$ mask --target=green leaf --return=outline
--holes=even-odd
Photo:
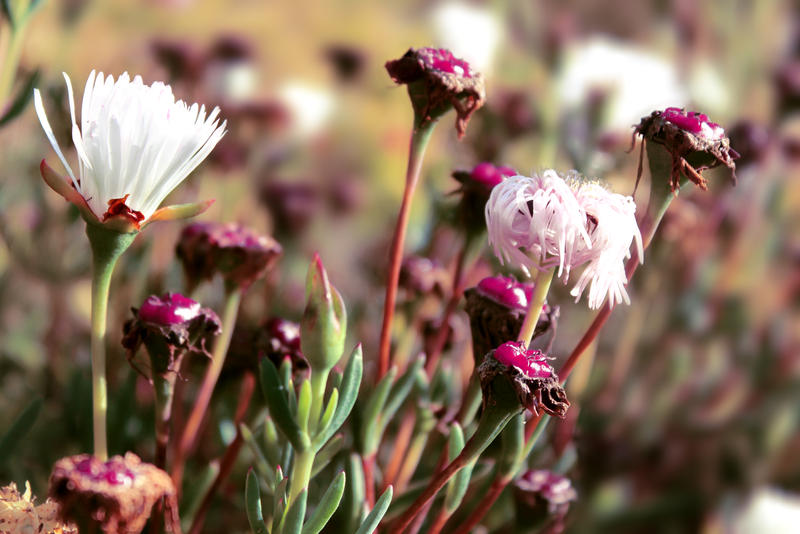
[[[4,15],[8,21],[12,29],[14,28],[16,23],[13,11],[11,5],[10,0],[3,0],[0,2],[0,6]]]
[[[525,448],[525,425],[524,414],[520,413],[512,418],[503,430],[501,436],[502,449],[498,468],[501,475],[508,477],[512,476],[516,471],[516,467],[521,461],[521,457]]]
[[[362,451],[365,457],[374,453],[377,449],[380,436],[380,423],[379,418],[389,396],[397,371],[397,367],[392,367],[382,379],[368,398],[361,428],[361,437]]]
[[[252,468],[248,472],[246,480],[245,495],[247,517],[253,534],[267,534],[267,529],[263,517],[259,486],[257,477]]]
[[[297,405],[293,380],[292,379],[292,366],[290,358],[284,358],[279,369],[279,374],[282,382],[287,392],[287,400],[292,416],[296,416],[297,410]]]
[[[218,475],[220,468],[219,461],[211,461],[203,470],[199,477],[191,480],[191,483],[184,483],[185,492],[180,506],[181,514],[181,525],[184,531],[188,531],[199,508],[205,495]]]
[[[240,423],[239,428],[242,438],[251,451],[255,459],[255,468],[258,472],[266,481],[270,488],[274,488],[275,484],[274,474],[273,470],[248,426],[244,423]]]
[[[264,426],[261,435],[261,441],[264,453],[269,464],[274,466],[280,464],[281,450],[281,441],[276,427],[271,417],[267,415],[264,420]]]
[[[287,391],[285,384],[281,381],[274,364],[266,357],[261,363],[260,368],[261,387],[274,422],[287,438],[296,450],[306,450],[311,445],[307,434],[303,432],[291,412],[286,397],[294,397],[294,391]]]
[[[35,422],[42,407],[43,402],[41,398],[36,398],[28,405],[12,424],[0,440],[0,465],[5,465],[11,457],[11,454],[22,439],[29,431]]]
[[[373,508],[362,523],[356,532],[356,534],[372,534],[375,530],[385,514],[391,502],[393,494],[393,488],[390,484],[378,500]]]
[[[458,472],[448,483],[445,495],[444,508],[450,515],[458,508],[468,488],[474,464],[473,462]],[[465,442],[463,432],[460,425],[455,421],[451,426],[448,441],[448,456],[449,461],[454,460],[463,449]]]
[[[4,126],[22,113],[32,97],[33,93],[33,89],[37,86],[40,75],[38,69],[30,75],[25,83],[21,85],[11,104],[5,110],[0,120],[0,127]]]
[[[273,519],[271,533],[278,534],[280,531],[280,524],[284,516],[284,512],[286,503],[286,490],[288,486],[289,479],[283,475],[280,465],[276,470],[276,479],[278,482],[274,496],[273,507]]]
[[[338,394],[338,389],[334,388],[331,392],[328,402],[322,416],[321,415],[317,436],[327,431],[327,429],[331,422],[337,408],[339,395]]]
[[[310,381],[306,378],[301,384],[298,396],[297,421],[298,426],[306,433],[307,430],[312,401],[312,393]]]
[[[312,469],[311,476],[315,476],[326,467],[335,456],[343,448],[344,440],[342,433],[335,436],[324,445],[315,456]]]
[[[328,522],[338,507],[344,493],[346,476],[344,471],[340,471],[336,476],[322,497],[318,505],[309,519],[302,528],[302,534],[318,534]]]
[[[307,489],[303,489],[291,506],[286,516],[281,529],[280,530],[281,534],[300,534],[302,528],[305,515],[307,500]]]
[[[341,508],[337,518],[341,517],[341,532],[353,532],[360,523],[364,507],[365,497],[365,490],[363,469],[361,458],[358,454],[351,453],[345,466],[348,483]]]
[[[422,369],[425,361],[423,357],[418,357],[393,386],[390,393],[387,401],[379,416],[377,430],[375,437],[379,444],[387,426],[409,394],[420,376],[426,376]]]
[[[318,434],[314,440],[314,446],[317,450],[325,444],[342,425],[349,415],[356,401],[362,377],[363,367],[363,359],[361,345],[359,344],[354,349],[344,373],[341,384],[339,397],[339,401],[334,414],[330,423],[325,431]]]

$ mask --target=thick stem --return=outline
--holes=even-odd
[[[457,472],[477,458],[499,434],[514,415],[522,409],[514,396],[514,405],[501,400],[486,407],[476,430],[459,455],[431,480],[423,492],[414,502],[391,526],[389,532],[400,534],[408,527],[420,511],[426,506]]]
[[[411,136],[405,186],[402,202],[395,229],[390,254],[389,269],[387,276],[382,326],[379,349],[378,375],[377,380],[381,379],[389,369],[390,363],[391,337],[391,327],[394,313],[405,238],[414,192],[419,179],[424,153],[436,122],[429,122],[421,126],[415,126]]]
[[[184,428],[179,447],[175,457],[172,475],[173,481],[177,487],[181,486],[182,477],[185,458],[195,444],[200,426],[208,408],[213,391],[222,369],[235,325],[242,294],[241,290],[237,287],[227,287],[222,322],[222,333],[216,341],[212,356],[212,360],[208,368],[191,413]]]
[[[312,370],[310,381],[312,396],[312,402],[310,408],[309,425],[309,435],[313,436],[318,426],[323,408],[324,399],[328,376],[330,371],[326,369],[324,370]]]
[[[529,304],[529,307],[519,334],[519,341],[524,342],[525,346],[529,346],[536,327],[551,284],[554,273],[554,268],[551,269],[541,272],[537,276],[535,284],[534,293]]]
[[[469,534],[477,526],[499,497],[504,489],[511,479],[498,474],[493,481],[486,495],[479,501],[478,505],[463,523],[456,527],[453,532],[457,534]]]
[[[125,234],[113,231],[94,224],[87,224],[86,230],[91,246],[93,258],[91,303],[91,340],[94,454],[97,458],[105,462],[108,458],[107,435],[106,431],[107,395],[105,340],[107,325],[107,311],[111,278],[117,261],[122,254],[132,243],[136,235],[135,233]]]
[[[286,510],[290,509],[296,499],[304,489],[308,487],[314,460],[316,455],[312,447],[306,450],[298,452],[295,456],[292,471],[290,478],[290,490]]]
[[[155,465],[161,469],[165,469],[168,444],[169,440],[171,412],[176,375],[173,372],[166,375],[156,374],[153,378],[154,393],[156,446]]]

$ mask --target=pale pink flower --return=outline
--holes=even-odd
[[[611,307],[620,302],[631,303],[626,290],[627,278],[625,271],[625,260],[631,256],[630,249],[632,243],[636,244],[639,260],[643,263],[643,247],[641,234],[635,219],[636,205],[631,197],[610,192],[598,182],[578,182],[573,184],[578,202],[586,215],[586,227],[591,239],[591,247],[577,252],[575,260],[580,263],[589,262],[571,293],[578,300],[587,286],[591,283],[588,299],[589,307],[593,309],[599,308],[607,296]]]

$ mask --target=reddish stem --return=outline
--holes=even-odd
[[[468,533],[472,532],[488,512],[499,497],[504,489],[511,479],[498,474],[493,481],[486,495],[480,501],[477,507],[468,517],[465,521],[454,530],[455,534]],[[538,421],[539,418],[534,418]]]
[[[439,534],[447,522],[450,516],[446,509],[444,505],[443,505],[438,514],[437,514],[427,532],[427,534]]]
[[[415,423],[415,412],[413,407],[409,407],[405,412],[402,420],[394,439],[392,446],[393,452],[389,462],[384,470],[383,484],[382,485],[384,491],[390,485],[394,486],[399,493],[402,490],[395,485],[402,465],[407,455],[408,448],[413,434]]]
[[[243,438],[239,429],[241,423],[245,416],[254,392],[256,381],[254,375],[247,371],[243,378],[242,385],[234,418],[234,423],[237,429],[236,437],[227,448],[220,464],[220,469],[215,479],[207,491],[195,516],[188,534],[199,534],[202,529],[207,512],[216,493],[230,474],[243,444]]]
[[[385,375],[390,366],[391,338],[391,329],[394,313],[405,239],[413,196],[420,174],[421,166],[426,146],[434,125],[433,123],[421,129],[415,127],[411,135],[404,193],[394,232],[390,255],[389,268],[387,275],[382,327],[380,338],[377,382]]]
[[[362,466],[364,474],[365,496],[366,501],[370,509],[374,507],[375,497],[374,467],[376,458],[374,453],[370,455],[362,458]]]

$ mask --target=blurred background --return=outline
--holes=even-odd
[[[685,190],[673,204],[630,289],[632,305],[619,308],[567,386],[574,405],[566,421],[549,425],[546,444],[537,448],[531,464],[569,474],[580,496],[569,514],[569,532],[783,532],[763,521],[800,521],[800,14],[793,1],[545,1],[515,2],[183,0],[43,0],[23,30],[0,26],[0,97],[4,115],[33,84],[42,89],[48,116],[69,159],[73,158],[63,71],[69,74],[79,96],[89,71],[141,74],[146,82],[167,81],[179,98],[219,106],[230,130],[208,159],[171,197],[169,203],[212,198],[217,202],[200,219],[238,222],[278,238],[286,253],[268,279],[249,290],[239,322],[246,326],[277,315],[297,321],[303,309],[303,281],[312,253],[318,250],[351,315],[349,343],[364,342],[368,377],[374,373],[385,264],[402,189],[412,115],[405,89],[393,85],[382,65],[412,47],[443,46],[469,61],[486,76],[487,105],[474,116],[463,141],[457,141],[453,113],[442,118],[428,150],[405,250],[451,267],[462,242],[452,216],[458,184],[450,175],[484,161],[508,165],[525,174],[542,168],[573,169],[606,180],[617,193],[633,193],[639,149],[629,153],[633,125],[654,110],[675,105],[701,111],[725,127],[740,158],[734,188],[723,172],[707,171],[711,191]],[[41,412],[25,440],[0,459],[0,482],[30,480],[35,493],[44,496],[51,465],[58,457],[90,449],[89,318],[89,254],[82,221],[66,203],[43,185],[37,169],[42,158],[56,162],[31,105],[0,128],[0,429],[6,429],[35,398],[43,401]],[[152,456],[152,407],[148,385],[129,368],[119,342],[123,322],[148,294],[183,289],[183,277],[173,251],[182,223],[160,223],[139,237],[118,268],[110,308],[111,450]],[[562,309],[553,351],[557,359],[569,353],[594,316],[559,284],[549,298]],[[209,519],[208,531],[246,532],[242,493],[248,459],[245,454],[222,494],[227,511]],[[219,423],[194,461],[199,466],[215,457],[231,437],[236,388],[223,380],[213,408]],[[449,358],[470,362],[468,321],[461,311],[453,317]],[[500,269],[484,245],[468,275],[473,282]],[[500,500],[487,521],[500,528],[513,513],[510,495]],[[197,293],[199,300],[219,310],[223,287],[218,281]]]

